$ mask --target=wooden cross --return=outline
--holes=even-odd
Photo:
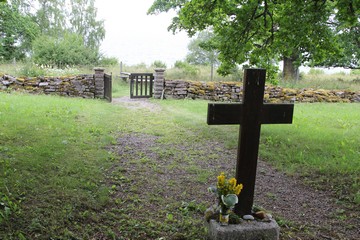
[[[253,204],[257,164],[260,136],[261,124],[291,124],[292,120],[294,104],[263,104],[266,71],[263,69],[246,69],[244,73],[243,90],[243,99],[242,104],[222,104],[208,103],[208,115],[207,122],[209,125],[232,124],[240,124],[239,143],[238,147],[236,171],[236,176],[237,182],[243,184],[243,189],[239,197],[239,201],[235,208],[235,213],[241,216],[251,214]]]

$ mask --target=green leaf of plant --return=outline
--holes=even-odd
[[[225,196],[223,194],[221,197],[222,201],[227,207],[231,207],[236,206],[234,205],[238,203],[238,199],[237,195],[233,194],[229,194]]]

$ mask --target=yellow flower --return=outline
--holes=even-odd
[[[225,182],[225,174],[223,172],[217,177],[218,181],[218,187],[221,188],[224,186]]]
[[[230,189],[235,189],[237,181],[235,178],[231,178],[229,181]]]
[[[235,194],[238,195],[239,195],[242,189],[243,189],[243,185],[241,184],[240,184],[236,186],[235,190]]]

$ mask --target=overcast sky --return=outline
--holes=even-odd
[[[101,51],[108,56],[116,57],[121,61],[127,64],[131,65],[144,62],[148,65],[157,60],[165,62],[170,67],[177,60],[183,60],[187,53],[187,46],[190,40],[184,32],[179,33],[175,35],[167,31],[167,27],[170,25],[172,17],[175,16],[175,12],[169,13],[162,13],[158,15],[146,15],[147,11],[152,4],[154,0],[96,0],[96,6],[98,9],[98,19],[105,19],[106,36],[101,46]]]

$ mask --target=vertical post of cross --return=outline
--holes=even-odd
[[[155,99],[159,99],[162,98],[164,88],[165,78],[165,69],[161,68],[157,68],[153,70],[155,71],[154,79],[154,87],[153,96]]]
[[[261,124],[261,117],[265,84],[266,69],[246,69],[245,71],[243,85],[243,111],[239,136],[239,141],[236,171],[236,178],[238,182],[243,184],[244,188],[239,196],[239,202],[235,207],[235,213],[241,216],[251,214],[253,204],[255,184],[258,153],[259,147]]]

